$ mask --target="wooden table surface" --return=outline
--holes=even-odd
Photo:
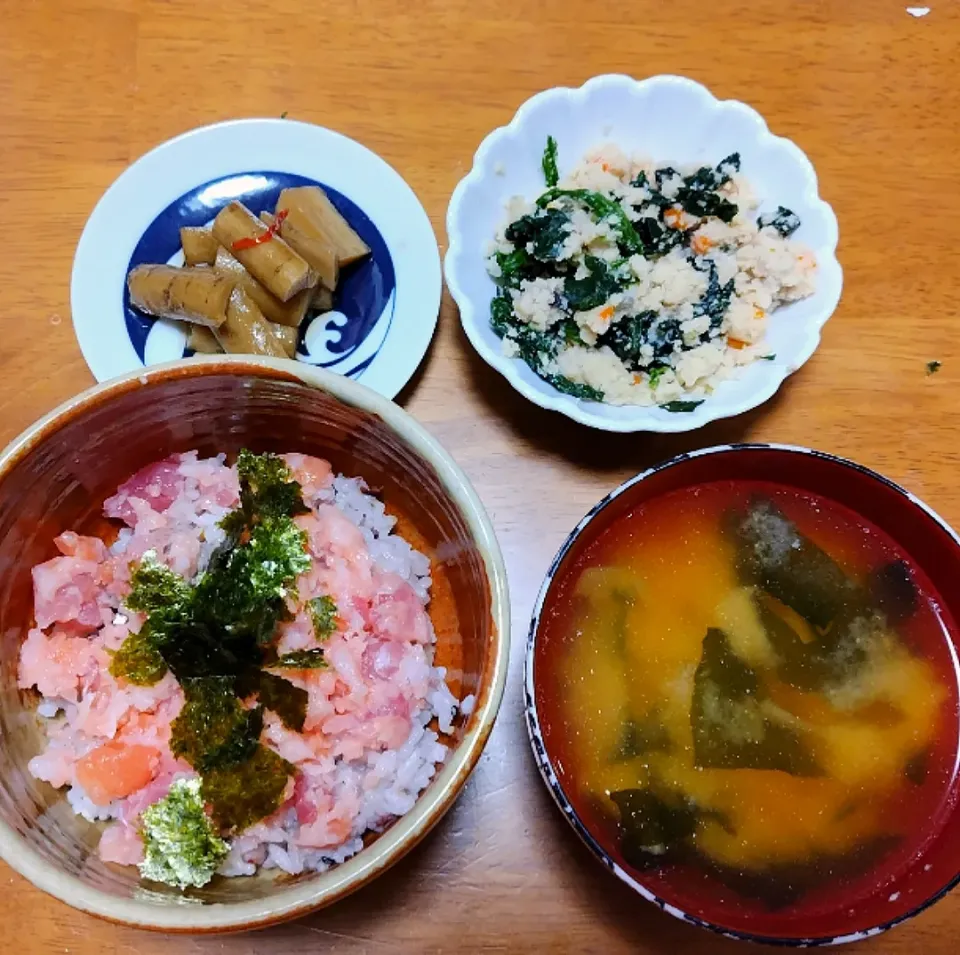
[[[189,128],[227,118],[281,114],[335,128],[377,151],[407,179],[427,209],[443,249],[445,204],[483,136],[538,90],[604,72],[685,74],[706,84],[720,97],[743,99],[808,153],[839,219],[846,291],[817,354],[763,409],[686,436],[613,436],[588,430],[528,404],[472,352],[446,293],[438,331],[424,366],[399,400],[441,440],[472,478],[495,523],[507,562],[513,601],[514,641],[508,689],[491,743],[454,809],[422,846],[379,881],[329,911],[260,934],[193,939],[158,936],[101,923],[51,899],[0,866],[0,939],[16,942],[19,953],[214,953],[535,951],[717,955],[748,950],[664,916],[611,878],[582,849],[550,802],[534,768],[522,719],[520,689],[523,640],[534,596],[553,553],[584,510],[621,480],[681,450],[746,438],[810,445],[856,459],[905,484],[959,525],[958,449],[951,417],[960,380],[956,252],[949,238],[960,214],[956,174],[960,88],[955,81],[960,9],[942,0],[922,19],[909,15],[902,0],[715,0],[641,0],[619,5],[575,0],[429,0],[407,4],[381,0],[283,0],[254,4],[208,0],[0,0],[0,442],[5,442],[55,404],[93,383],[71,331],[69,297],[70,262],[85,219],[109,183],[142,152]],[[953,895],[903,927],[850,949],[888,955],[955,953],[960,935],[960,895]],[[929,359],[943,361],[939,375],[925,374]]]

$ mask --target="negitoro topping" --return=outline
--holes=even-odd
[[[126,605],[147,617],[139,633],[130,635],[113,657],[110,669],[114,676],[139,685],[153,685],[171,671],[184,690],[185,704],[171,727],[170,749],[201,775],[189,792],[182,787],[144,813],[144,834],[148,844],[149,877],[179,885],[202,885],[215,870],[170,860],[178,851],[175,837],[153,837],[147,823],[159,832],[160,821],[197,814],[189,799],[207,807],[221,831],[240,831],[277,810],[294,767],[260,743],[265,711],[274,712],[289,730],[302,731],[306,713],[307,691],[267,668],[310,670],[324,666],[323,650],[315,648],[278,655],[275,646],[278,623],[291,617],[288,604],[297,598],[296,578],[310,567],[305,535],[292,518],[307,511],[299,485],[279,456],[241,451],[237,464],[241,505],[220,522],[227,536],[197,580],[189,583],[148,552],[134,570]],[[336,603],[327,596],[309,602],[317,639],[327,639],[336,629]]]

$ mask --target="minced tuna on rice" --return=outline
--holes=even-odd
[[[539,376],[573,397],[616,404],[659,405],[678,411],[692,410],[720,382],[757,358],[773,359],[763,341],[770,314],[783,305],[813,294],[816,264],[812,251],[790,237],[800,225],[799,217],[781,206],[775,214],[756,217],[758,203],[734,153],[714,167],[658,167],[639,154],[629,157],[613,144],[593,150],[561,180],[556,168],[556,144],[550,138],[543,162],[548,188],[534,203],[518,197],[509,202],[506,221],[491,246],[487,268],[498,287],[491,309],[493,330],[502,338],[503,354],[524,360]]]
[[[288,453],[280,466],[303,495],[286,520],[303,553],[295,555],[300,573],[283,590],[263,672],[302,708],[291,717],[281,704],[227,694],[228,710],[257,728],[250,741],[262,764],[282,772],[269,815],[244,828],[214,825],[199,801],[200,825],[206,827],[220,875],[250,875],[260,866],[289,872],[321,871],[361,850],[363,833],[381,829],[411,808],[448,753],[442,736],[451,733],[458,711],[470,712],[472,697],[459,704],[446,685],[444,668],[432,666],[435,635],[426,608],[431,581],[429,560],[391,530],[396,522],[360,480],[334,475],[327,461]],[[144,875],[184,886],[206,882],[177,868],[177,859],[144,859],[157,848],[144,821],[168,798],[197,799],[211,780],[196,769],[201,757],[172,741],[191,681],[178,682],[178,659],[161,643],[157,672],[138,684],[116,675],[118,659],[140,660],[120,650],[161,633],[163,618],[129,608],[138,568],[152,569],[159,580],[197,589],[228,543],[228,515],[239,522],[242,486],[237,467],[192,453],[175,454],[136,473],[104,504],[104,513],[124,525],[113,544],[67,531],[54,541],[61,555],[33,568],[36,624],[20,648],[19,686],[38,689],[47,745],[28,765],[32,775],[66,791],[72,808],[87,819],[107,821],[98,849],[103,861],[140,866]],[[242,550],[257,535],[257,518],[233,542]],[[321,634],[311,607],[330,610]],[[200,754],[212,766],[213,754]]]

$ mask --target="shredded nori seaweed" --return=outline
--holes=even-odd
[[[207,884],[229,852],[229,846],[217,833],[210,818],[206,813],[200,791],[201,783],[199,779],[181,779],[174,781],[167,795],[143,811],[140,829],[144,845],[144,860],[138,865],[144,878],[185,889],[189,886],[201,887]]]
[[[258,676],[258,697],[262,705],[279,716],[285,727],[296,732],[302,731],[304,724],[308,699],[307,691],[285,679],[267,671],[261,671]]]
[[[259,744],[250,758],[236,764],[211,770],[202,776],[201,795],[210,806],[215,820],[225,830],[239,832],[273,813],[281,803],[288,779],[295,771],[295,767],[271,750]]]
[[[309,607],[315,636],[318,641],[325,641],[336,631],[337,604],[328,594],[309,600]]]
[[[258,743],[263,724],[262,708],[245,709],[236,694],[236,683],[232,677],[201,677],[184,679],[181,683],[185,697],[185,703],[171,726],[170,748],[174,755],[184,759],[201,774],[219,766],[230,766],[250,758]]]
[[[276,668],[299,669],[316,669],[328,667],[323,648],[310,648],[312,649],[293,651],[279,656],[270,666]]]
[[[202,794],[223,826],[243,828],[275,811],[293,767],[259,744],[266,709],[276,713],[287,728],[300,731],[305,721],[307,692],[264,667],[291,665],[290,655],[278,658],[274,645],[278,622],[289,618],[288,601],[296,599],[296,578],[310,567],[305,535],[292,518],[307,511],[300,487],[281,458],[273,454],[255,455],[243,450],[237,461],[241,505],[220,523],[228,535],[194,586],[147,553],[133,572],[126,605],[148,617],[139,634],[129,636],[112,660],[111,670],[132,682],[155,682],[170,668],[183,688],[186,702],[171,726],[171,751],[203,775]],[[310,604],[319,639],[333,631],[337,606],[330,598],[320,598]],[[310,666],[322,665],[322,651],[310,655]]]
[[[153,686],[164,677],[168,670],[166,662],[150,638],[149,626],[144,625],[138,633],[130,633],[118,650],[112,653],[109,671],[114,677],[139,686]]]

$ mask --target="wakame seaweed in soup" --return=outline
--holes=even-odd
[[[716,482],[663,495],[609,526],[558,579],[541,637],[554,648],[541,701],[563,787],[583,819],[607,832],[625,862],[681,892],[709,878],[760,912],[819,905],[855,877],[889,878],[938,831],[951,804],[952,767],[957,753],[957,677],[932,588],[918,568],[886,535],[836,504],[786,487],[759,482]]]

